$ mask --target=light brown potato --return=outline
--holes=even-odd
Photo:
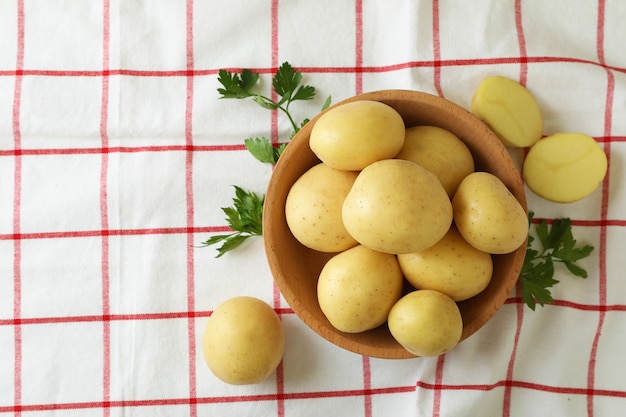
[[[607,158],[605,153],[593,138],[587,135],[578,133],[558,133],[542,139],[533,146],[528,153],[523,165],[523,172],[525,181],[530,190],[536,194],[550,201],[561,203],[568,203],[580,200],[595,191],[606,175],[607,169]]]
[[[436,175],[442,184],[448,195],[451,198],[462,179],[474,171],[475,167],[473,157],[465,143],[452,133],[442,128],[434,126],[414,126],[406,129],[404,145],[395,158],[408,160],[417,163]]]
[[[202,344],[204,358],[206,363],[215,376],[227,383],[234,385],[254,384],[264,381],[278,367],[284,352],[284,334],[281,322],[273,308],[263,301],[253,297],[239,296],[225,301],[217,307],[209,318],[203,335]]]
[[[394,157],[399,151],[403,145],[405,128],[403,119],[395,109],[383,103],[375,101],[363,100],[343,104],[328,110],[317,120],[311,131],[309,142],[311,149],[321,161],[336,169],[358,171],[375,161]]]
[[[419,165],[409,161],[397,159],[388,159],[373,163],[361,171],[344,202],[342,216],[347,231],[361,244],[375,250],[393,254],[417,252],[432,246],[445,235],[452,222],[452,206],[446,192],[436,176]]]
[[[437,291],[429,290],[418,290],[409,293],[401,298],[393,307],[389,314],[388,323],[391,334],[404,348],[415,355],[424,357],[429,356],[437,356],[447,352],[457,345],[462,334],[463,322],[458,305],[448,296]]]
[[[319,163],[306,172],[294,183],[289,192],[286,200],[285,211],[287,223],[292,233],[300,243],[312,249],[324,252],[338,252],[354,246],[358,243],[346,230],[342,218],[342,209],[343,203],[357,176],[357,172],[336,170],[323,163]]]
[[[396,256],[375,251],[359,245],[336,255],[327,262],[320,273],[317,290],[320,308],[333,326],[340,331],[351,333],[363,332],[377,327],[384,323],[393,304],[400,298],[403,284],[403,279]]]
[[[425,289],[436,290],[449,296],[455,301],[461,301],[471,298],[484,290],[491,280],[493,269],[493,262],[490,254],[480,251],[467,243],[453,225],[445,236],[432,247],[421,252],[397,255],[404,276],[411,285],[418,289]]]
[[[476,172],[467,176],[460,184],[452,200],[455,225],[462,236],[468,243],[479,250],[492,254],[503,254],[512,252],[521,246],[525,241],[528,235],[528,219],[525,210],[499,178],[492,174],[485,172]]]
[[[524,86],[513,80],[500,76],[492,76],[484,79],[480,84],[474,94],[471,103],[471,112],[485,122],[496,134],[501,140],[505,146],[514,147],[527,147],[532,145],[541,138],[543,129],[543,120],[539,106],[534,97]]]

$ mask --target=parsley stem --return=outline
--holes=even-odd
[[[288,101],[286,106],[284,106],[284,107],[277,102],[263,95],[258,95],[259,98],[263,99],[266,103],[270,103],[274,105],[276,110],[277,109],[278,109],[282,111],[287,117],[294,131],[296,134],[299,130],[296,123],[295,122],[289,111],[289,107],[290,101]]]
[[[296,124],[288,110],[288,106],[284,108],[281,106],[277,107],[284,112],[284,113],[288,118],[291,125],[294,130],[294,133],[296,133],[300,130],[299,129]]]

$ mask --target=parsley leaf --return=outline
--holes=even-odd
[[[590,245],[585,245],[581,247],[576,247],[576,241],[573,237],[570,218],[555,219],[551,226],[544,219],[535,226],[535,232],[541,245],[541,251],[534,248],[535,237],[529,235],[525,258],[519,279],[522,285],[522,301],[534,311],[537,303],[542,306],[552,303],[553,299],[549,289],[560,282],[553,278],[555,270],[555,263],[562,263],[570,273],[578,277],[585,278],[589,275],[585,269],[576,264],[577,261],[587,257],[591,254],[594,248]],[[529,228],[532,223],[533,214],[532,211],[529,215]]]
[[[299,71],[295,71],[291,65],[287,62],[284,62],[273,77],[272,83],[274,91],[281,97],[279,104],[288,103],[298,100],[309,100],[314,98],[315,94],[315,88],[307,85],[301,86],[302,75]]]
[[[286,142],[277,146],[273,145],[268,138],[262,137],[264,138],[251,138],[245,139],[244,144],[248,151],[259,161],[265,163],[276,164],[280,156],[286,147]]]
[[[218,249],[218,258],[241,245],[249,237],[262,235],[262,220],[264,197],[253,192],[247,191],[235,185],[235,196],[233,200],[234,207],[225,207],[221,209],[227,216],[226,220],[233,232],[228,234],[213,235],[206,241],[201,243],[204,247],[220,243],[223,243]]]
[[[247,69],[242,70],[241,74],[227,72],[229,71],[223,69],[219,71],[218,80],[224,87],[217,90],[221,94],[222,98],[231,98],[242,99],[256,95],[252,91],[252,89],[258,81],[259,75]]]

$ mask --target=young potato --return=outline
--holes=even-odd
[[[381,102],[365,100],[343,104],[328,110],[318,119],[312,129],[309,140],[311,149],[321,161],[336,169],[358,171],[375,161],[394,157],[400,150],[403,144],[405,127],[403,119],[395,109]]]
[[[358,333],[378,327],[386,321],[390,309],[401,296],[403,284],[403,279],[398,262],[394,255],[374,251],[363,246],[359,245],[336,255],[327,262],[320,273],[317,290],[320,308],[333,326],[340,331],[351,333]]]
[[[216,377],[227,383],[234,385],[254,384],[264,381],[276,369],[282,358],[284,351],[284,334],[281,322],[273,308],[263,301],[253,297],[239,296],[225,301],[217,307],[209,318],[205,328],[202,341],[203,353],[206,364]]]
[[[501,140],[505,146],[514,147],[527,147],[532,145],[540,139],[543,131],[543,121],[540,109],[535,99],[528,89],[514,80],[499,76],[491,76],[482,81],[475,92],[471,102],[471,112],[485,122],[496,134]]]
[[[447,352],[457,345],[462,334],[463,322],[458,305],[448,296],[440,292],[432,290],[418,290],[409,293],[401,298],[393,307],[389,313],[388,324],[391,333],[398,343],[414,355],[423,357],[440,355]]]
[[[394,254],[418,252],[432,246],[446,234],[452,222],[452,208],[450,200],[445,190],[435,175],[414,162],[398,159],[388,159],[372,163],[361,171],[346,198],[342,210],[342,218],[347,231],[361,244],[377,251]]]
[[[400,152],[396,155],[396,159],[404,159],[417,163],[436,175],[442,184],[448,195],[451,198],[462,179],[474,171],[475,167],[473,157],[467,146],[455,135],[449,131],[435,126],[416,126],[406,129],[404,145]]]
[[[533,146],[528,153],[523,165],[523,173],[526,184],[534,193],[550,201],[561,203],[569,203],[582,199],[595,191],[606,175],[607,169],[607,158],[605,153],[593,138],[587,135],[578,133],[558,133],[542,139]]]
[[[461,301],[471,298],[484,290],[491,280],[493,269],[493,262],[490,254],[479,250],[468,244],[453,225],[445,236],[433,246],[421,252],[398,255],[398,260],[404,276],[411,285],[418,289],[425,289],[436,290],[449,296],[455,301]]]
[[[503,254],[512,252],[521,246],[526,240],[528,233],[528,220],[525,210],[500,179],[491,173],[483,172],[476,172],[467,176],[460,184],[452,200],[455,225],[460,233],[467,242],[478,250],[492,254]]]
[[[358,243],[345,229],[342,219],[342,209],[343,203],[357,176],[356,172],[336,170],[321,162],[313,167],[306,172],[293,184],[286,198],[285,211],[287,223],[294,237],[301,243],[309,248],[323,252],[338,252],[354,246]]]

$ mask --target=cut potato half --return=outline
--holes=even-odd
[[[533,146],[528,153],[523,165],[523,175],[528,188],[536,194],[549,201],[561,203],[568,203],[580,200],[595,191],[606,175],[608,164],[606,154],[593,137],[579,133],[558,133],[542,139]]]

